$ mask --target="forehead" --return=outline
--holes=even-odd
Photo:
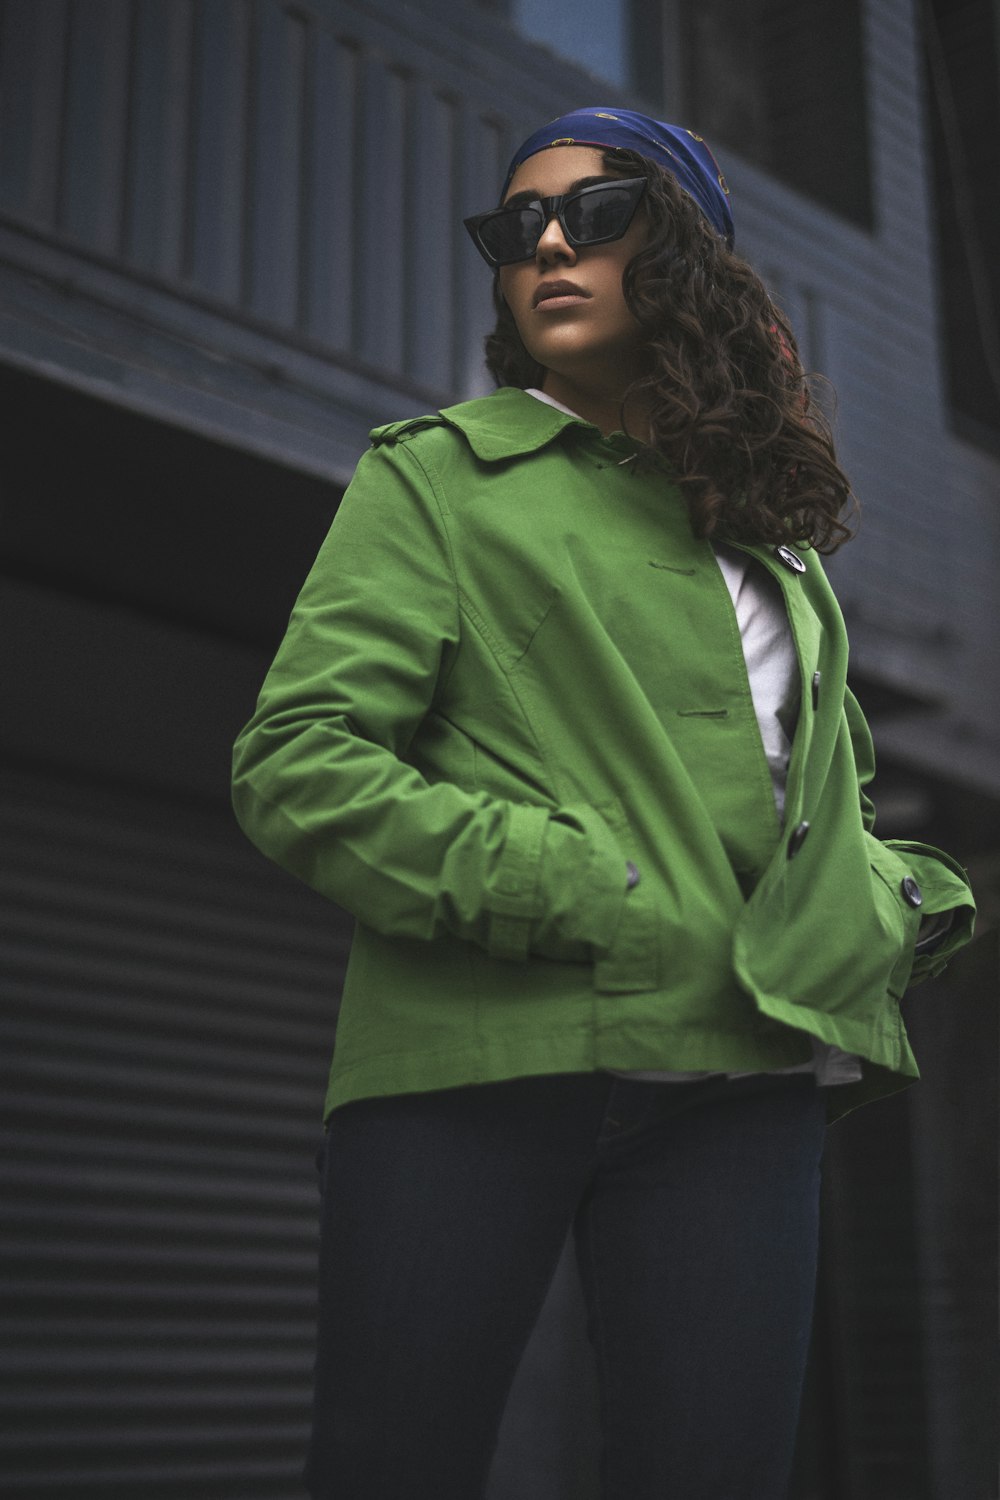
[[[581,146],[559,146],[546,148],[530,157],[517,168],[504,199],[514,194],[529,190],[543,197],[553,196],[564,192],[578,179],[607,173],[601,148]]]

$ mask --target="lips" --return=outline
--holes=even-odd
[[[578,301],[585,300],[591,295],[578,285],[567,280],[559,280],[550,282],[543,282],[536,288],[532,301],[533,308],[537,308],[544,303],[555,302],[562,306],[569,306]]]

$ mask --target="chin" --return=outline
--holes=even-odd
[[[528,349],[529,354],[542,368],[544,372],[568,380],[584,380],[589,383],[598,378],[607,362],[605,351],[589,349],[574,350],[568,349],[542,349],[537,347]]]

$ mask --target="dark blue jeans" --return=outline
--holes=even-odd
[[[477,1500],[484,1492],[505,1400],[571,1226],[574,1232],[600,1383],[604,1443],[602,1470],[604,1500],[781,1500],[787,1490],[811,1321],[817,1257],[819,1180],[826,1108],[811,1076],[647,1084],[596,1073],[533,1078],[351,1103],[332,1115],[325,1152],[315,1417],[307,1476],[313,1500]]]

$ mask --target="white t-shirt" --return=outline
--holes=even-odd
[[[800,687],[798,663],[779,584],[764,566],[744,552],[719,542],[712,546],[735,608],[754,708],[769,769],[779,816],[783,817],[788,765],[799,705]]]
[[[799,706],[800,682],[796,653],[780,585],[762,564],[739,549],[713,542],[714,553],[733,602],[741,638],[752,699],[771,778],[779,817],[783,816],[788,764]],[[859,1059],[812,1037],[813,1055],[809,1062],[771,1071],[778,1073],[814,1073],[820,1086],[858,1081],[862,1076]],[[685,1081],[712,1075],[701,1072],[656,1071],[623,1071],[620,1076],[649,1081]],[[569,415],[579,415],[538,389],[530,388],[527,393]],[[730,1079],[749,1075],[742,1072],[729,1072]]]

